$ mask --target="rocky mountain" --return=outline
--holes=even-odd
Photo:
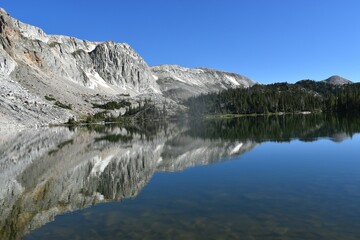
[[[333,85],[341,85],[352,84],[353,82],[340,76],[336,75],[330,77],[325,80],[323,80],[323,82]]]
[[[167,106],[175,111],[179,108],[179,101],[197,94],[234,87],[250,87],[254,82],[240,75],[207,69],[188,69],[175,66],[169,66],[149,67],[142,57],[126,43],[103,42],[93,42],[60,35],[48,35],[41,29],[24,23],[11,17],[5,10],[0,9],[0,127],[46,125],[52,123],[61,123],[73,117],[78,118],[100,111],[93,108],[93,104],[125,100],[135,105],[147,98],[153,101],[155,106],[163,107],[163,102],[167,102]]]
[[[183,100],[196,95],[223,90],[231,88],[244,87],[249,87],[255,84],[255,82],[248,78],[238,74],[226,72],[205,68],[193,68],[195,69],[186,68],[175,65],[162,65],[160,66],[152,67],[151,69],[160,87],[160,89],[164,96],[176,100]]]

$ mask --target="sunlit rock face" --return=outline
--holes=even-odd
[[[140,92],[152,91],[160,93],[158,88],[148,66],[142,58],[127,44],[117,44],[113,42],[106,42],[98,45],[90,54],[93,62],[94,68],[101,77],[111,84],[119,86],[124,89],[128,88]]]
[[[6,59],[6,63],[2,61],[2,72],[8,75],[14,72],[11,76],[14,80],[21,81],[20,78],[25,77],[25,73],[30,73],[45,85],[51,84],[57,80],[64,85],[68,85],[72,83],[76,83],[76,85],[68,86],[77,90],[95,89],[103,93],[120,93],[126,90],[133,94],[142,93],[147,90],[154,91],[157,87],[154,77],[150,73],[150,69],[142,58],[128,44],[118,44],[111,42],[100,43],[77,39],[72,37],[57,35],[48,35],[38,28],[21,22],[11,17],[4,10],[0,11],[1,40],[2,58]],[[36,80],[31,83],[35,84]],[[53,85],[50,87],[57,87]]]
[[[343,85],[352,84],[353,82],[340,76],[336,75],[335,75],[333,76],[332,76],[324,80],[323,81],[323,82],[333,85]]]
[[[114,128],[103,133],[78,129],[72,131],[66,128],[54,128],[50,129],[29,130],[1,135],[0,140],[0,177],[1,185],[7,187],[0,190],[0,239],[20,239],[31,230],[37,228],[54,219],[56,215],[85,208],[97,203],[111,201],[117,201],[136,196],[146,185],[156,171],[177,171],[192,166],[209,164],[230,156],[237,156],[257,145],[250,142],[246,143],[221,141],[208,141],[184,136],[183,131],[177,128],[162,130],[150,136],[120,128]]]
[[[0,15],[0,101],[0,123],[17,126],[26,125],[46,125],[52,123],[61,123],[79,113],[88,113],[92,111],[92,105],[89,99],[99,95],[106,95],[109,100],[116,99],[122,94],[132,97],[142,94],[156,94],[161,95],[159,88],[145,61],[128,44],[117,44],[110,42],[99,43],[58,35],[48,35],[38,28],[21,22],[13,18],[1,8]],[[52,96],[57,100],[66,104],[70,104],[75,111],[55,107],[53,103],[45,100],[45,96]]]
[[[0,8],[0,128],[10,127],[15,128],[25,126],[46,125],[66,122],[69,118],[78,117],[89,114],[94,114],[93,103],[127,100],[135,106],[140,102],[151,99],[161,110],[165,101],[170,113],[182,108],[180,101],[190,96],[235,87],[247,87],[253,85],[253,81],[240,75],[208,69],[188,69],[175,66],[162,66],[151,68],[139,54],[126,43],[102,42],[94,42],[61,35],[49,35],[39,28],[30,25],[13,18],[4,10]],[[57,101],[71,106],[72,110],[57,107],[45,96],[50,96]]]
[[[214,92],[231,88],[248,88],[256,83],[252,80],[239,74],[226,72],[207,68],[187,68],[175,65],[163,65],[152,67],[151,70],[156,78],[162,92],[165,96],[175,100],[184,100],[190,97],[211,92]]]

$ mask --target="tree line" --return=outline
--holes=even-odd
[[[189,109],[189,114],[194,116],[205,115],[242,114],[260,114],[283,113],[314,112],[332,112],[341,113],[360,112],[360,84],[351,84],[339,86],[321,82],[317,82],[309,80],[303,80],[294,84],[284,83],[278,83],[266,85],[255,85],[246,89],[241,88],[225,90],[217,93],[210,93],[201,95],[187,99],[184,103]]]
[[[229,140],[236,140],[253,141],[259,143],[266,141],[288,142],[294,139],[298,139],[302,141],[314,141],[323,137],[329,137],[336,141],[340,140],[346,136],[350,137],[360,131],[360,119],[356,115],[324,114],[291,114],[289,115],[274,115],[252,116],[241,118],[220,118],[208,119],[201,121],[189,121],[187,125],[189,128],[186,133],[187,135],[198,138],[214,140],[218,139]]]

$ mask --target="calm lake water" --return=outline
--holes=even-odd
[[[310,115],[306,116],[287,116],[264,118],[248,118],[225,120],[124,128],[114,126],[71,129],[57,128],[24,131],[3,136],[0,142],[0,178],[2,189],[0,193],[0,239],[202,239],[271,239],[360,240],[360,160],[359,156],[360,138],[360,123],[358,118],[340,118]]]

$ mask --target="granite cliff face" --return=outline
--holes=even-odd
[[[136,196],[149,181],[156,171],[179,171],[191,166],[204,165],[220,161],[227,157],[240,155],[256,146],[252,141],[237,141],[205,140],[193,138],[186,135],[183,129],[170,126],[166,130],[162,130],[150,135],[132,131],[122,128],[114,128],[103,133],[98,133],[81,129],[71,131],[66,128],[48,128],[35,130],[26,130],[0,135],[0,183],[2,187],[0,193],[0,239],[20,239],[28,232],[53,220],[56,215],[88,207],[100,202],[117,201]]]
[[[126,89],[141,93],[142,92],[149,92],[153,91],[159,93],[158,88],[148,66],[142,58],[127,44],[118,44],[111,42],[106,42],[98,45],[90,54],[93,63],[94,69],[98,74],[110,84],[119,86],[125,90]]]
[[[171,66],[162,66],[150,68],[141,56],[127,44],[110,42],[93,42],[60,35],[48,35],[38,28],[21,22],[13,18],[4,10],[0,8],[0,123],[1,127],[10,127],[44,125],[52,123],[62,123],[73,117],[77,118],[84,115],[93,114],[97,111],[92,108],[92,103],[100,103],[125,100],[133,104],[137,104],[145,99],[150,99],[162,108],[162,102],[167,102],[173,113],[178,109],[179,102],[173,102],[198,94],[234,87],[248,87],[254,83],[250,80],[237,74],[233,74],[207,69],[188,69]],[[71,106],[72,110],[66,109],[56,106],[55,101]]]

